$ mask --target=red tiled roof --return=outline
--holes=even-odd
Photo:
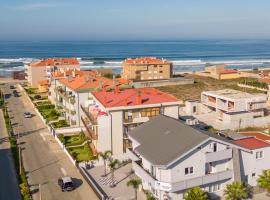
[[[233,141],[233,143],[242,147],[248,149],[252,150],[266,147],[270,147],[270,144],[261,140],[254,138],[244,138],[246,139],[242,139]]]
[[[75,65],[79,65],[79,63],[77,59],[75,58],[46,58],[48,59],[43,59],[36,62],[31,63],[30,66],[36,67],[43,66],[58,66]]]
[[[270,136],[259,132],[240,132],[240,134],[247,136],[252,136],[257,138],[258,139],[266,141],[270,141]]]
[[[137,58],[131,59],[131,58],[124,60],[124,62],[122,63],[127,64],[166,64],[170,63],[170,62],[164,59],[160,59],[153,57],[139,57],[141,58]]]
[[[159,104],[171,102],[178,102],[179,100],[175,97],[169,94],[160,91],[160,90],[153,88],[138,88],[136,89],[127,89],[120,91],[121,90],[116,91],[104,92],[106,91],[94,92],[92,93],[98,100],[100,102],[106,107],[112,107],[131,106],[142,105],[155,104]]]

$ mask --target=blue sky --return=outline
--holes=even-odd
[[[46,0],[0,0],[0,40],[149,40],[164,39],[168,40],[181,39],[224,38],[270,38],[270,0]]]

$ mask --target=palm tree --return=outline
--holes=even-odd
[[[114,181],[114,172],[117,167],[117,164],[118,166],[120,162],[118,161],[120,160],[114,159],[116,160],[111,159],[113,160],[110,160],[109,166],[111,171],[111,177],[113,184],[112,182],[112,187],[115,186]]]
[[[257,181],[258,185],[262,188],[266,189],[267,191],[267,195],[270,196],[270,169],[266,170],[264,170],[262,174],[263,175],[260,175]]]
[[[208,200],[208,196],[207,196],[206,192],[202,191],[203,190],[199,187],[195,187],[190,189],[185,193],[184,198],[184,200]]]
[[[112,152],[108,150],[108,151],[103,152],[105,153],[100,152],[97,154],[98,158],[102,158],[102,159],[104,163],[104,175],[102,176],[106,176],[107,174],[106,170],[107,166],[107,160],[111,157],[112,153]]]
[[[230,184],[226,185],[226,187],[224,191],[224,193],[226,200],[237,200],[245,198],[247,198],[248,194],[247,187],[246,189],[245,185],[240,182],[236,181]]]
[[[132,186],[135,192],[135,200],[137,200],[137,191],[139,187],[142,183],[140,179],[132,179],[127,182],[127,186]]]

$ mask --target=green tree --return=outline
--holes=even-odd
[[[226,187],[224,191],[224,195],[226,199],[227,200],[238,200],[242,199],[247,198],[248,194],[247,188],[246,187],[243,183],[236,181],[230,184],[226,185]]]
[[[135,200],[137,200],[137,192],[139,188],[139,187],[142,183],[140,179],[132,179],[127,182],[127,186],[132,186],[134,190],[135,194]]]
[[[114,178],[114,174],[115,170],[119,164],[120,163],[119,160],[115,159],[111,159],[113,160],[110,160],[109,167],[111,172],[112,186],[112,187],[115,186],[114,181],[115,181]]]
[[[149,200],[156,200],[156,199],[152,194],[151,192],[147,191],[145,191],[146,199]]]
[[[106,170],[107,166],[107,160],[111,157],[112,153],[111,151],[106,151],[103,153],[104,152],[99,152],[97,155],[99,159],[100,157],[103,161],[104,165],[104,175],[102,176],[106,176],[107,174]]]
[[[206,192],[202,191],[203,190],[199,187],[195,187],[190,189],[185,193],[184,198],[184,200],[208,200],[208,196],[207,196]]]
[[[270,196],[270,169],[266,170],[264,170],[262,174],[263,175],[260,175],[257,181],[258,185],[260,185],[258,186],[267,190],[267,195]]]

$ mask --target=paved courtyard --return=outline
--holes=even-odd
[[[108,168],[107,172],[107,176],[105,177],[101,177],[104,173],[104,166],[97,166],[87,171],[91,174],[91,175],[102,188],[109,197],[111,197],[116,200],[129,200],[134,199],[134,190],[131,186],[129,187],[128,188],[127,183],[130,179],[137,178],[138,178],[135,174],[131,172],[132,166],[131,162],[115,170],[114,176],[116,186],[111,188],[110,184],[113,182],[111,178],[111,174]],[[138,200],[144,200],[146,199],[145,195],[143,191],[138,191]]]

